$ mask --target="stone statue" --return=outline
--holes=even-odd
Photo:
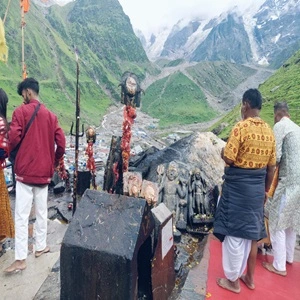
[[[166,177],[162,186],[160,190],[162,201],[166,206],[173,214],[174,221],[173,224],[173,230],[176,231],[176,229],[175,225],[179,215],[179,202],[178,189],[179,189],[177,180],[178,178],[178,167],[176,163],[174,162],[170,162],[168,168],[167,167]]]
[[[191,209],[190,214],[193,213],[193,216],[194,214],[196,218],[205,218],[207,213],[206,208],[207,208],[205,204],[205,195],[204,186],[203,182],[201,178],[201,172],[199,168],[196,168],[193,173],[191,178],[190,187],[189,185],[190,201],[191,201],[190,205]]]
[[[133,107],[140,107],[141,97],[141,93],[145,91],[141,89],[139,80],[135,74],[128,71],[127,71],[123,73],[121,81],[119,85],[120,87],[121,85],[121,103],[125,104],[126,106],[129,105]]]
[[[179,196],[180,199],[186,201],[187,203],[188,191],[188,187],[189,173],[187,169],[181,168],[179,172],[178,182],[179,180],[177,192]]]
[[[184,230],[186,229],[187,221],[187,214],[186,210],[188,197],[188,190],[189,172],[186,168],[181,168],[179,172],[179,181],[177,189],[177,193],[179,197],[179,218],[177,215],[176,223],[176,227],[180,230]]]
[[[159,189],[157,183],[151,182],[152,181],[143,180],[142,186],[141,197],[146,199],[147,202],[149,206],[155,206],[157,203],[158,199]]]
[[[123,194],[132,197],[139,197],[141,192],[142,186],[142,177],[141,173],[135,172],[124,172],[123,175]]]

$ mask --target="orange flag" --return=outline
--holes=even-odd
[[[20,3],[21,9],[23,6],[24,10],[24,13],[27,13],[29,10],[30,5],[29,0],[19,0],[21,1]]]

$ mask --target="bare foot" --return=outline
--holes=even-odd
[[[4,270],[5,273],[10,274],[24,270],[26,267],[26,261],[24,260],[17,260],[13,262],[11,266],[10,266]]]
[[[50,252],[50,249],[47,245],[43,250],[39,251],[35,251],[35,257],[37,258],[46,253]]]
[[[236,293],[240,293],[240,287],[239,282],[238,280],[234,281],[235,282],[229,280],[225,278],[217,278],[217,281],[216,281],[219,286],[223,288],[233,292]]]
[[[285,271],[279,271],[276,269],[274,267],[272,263],[264,262],[262,262],[263,267],[269,271],[274,273],[278,275],[285,276],[287,275],[287,272]]]
[[[241,280],[249,289],[254,290],[255,288],[255,286],[253,282],[250,282],[250,281],[247,276],[246,273],[244,276],[243,274],[240,278]]]

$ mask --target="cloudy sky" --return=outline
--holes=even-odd
[[[140,29],[146,34],[150,31],[154,30],[159,27],[166,25],[173,25],[180,19],[189,16],[199,15],[208,16],[215,16],[232,7],[238,5],[242,10],[254,4],[258,5],[263,3],[265,0],[190,0],[118,0],[122,6],[125,13],[130,17],[133,27]]]
[[[183,18],[196,16],[211,17],[217,16],[221,13],[235,6],[239,6],[242,11],[253,5],[259,7],[266,0],[119,0],[119,2],[122,6],[124,11],[129,17],[134,28],[137,28],[143,31],[146,35],[163,26],[174,25],[179,20]],[[55,0],[61,4],[65,4],[65,2],[75,1],[77,0]]]

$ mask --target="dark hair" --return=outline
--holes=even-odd
[[[245,102],[249,103],[250,107],[253,109],[257,109],[261,110],[262,104],[262,97],[260,92],[256,89],[248,89],[243,95],[242,101]]]
[[[274,104],[274,112],[275,112],[279,110],[285,113],[288,113],[289,112],[289,108],[287,103],[285,102],[278,102]]]
[[[7,111],[8,96],[7,95],[3,89],[1,87],[0,89],[0,115],[6,119]]]
[[[33,78],[26,78],[26,79],[19,83],[18,86],[17,91],[20,96],[22,95],[22,91],[27,89],[31,89],[37,94],[39,94],[39,85],[38,81]]]

